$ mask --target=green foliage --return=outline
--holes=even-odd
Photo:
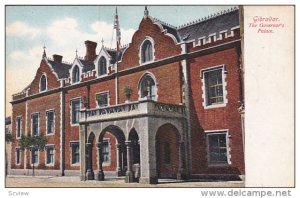
[[[19,141],[20,147],[22,150],[27,149],[32,149],[30,148],[34,147],[40,150],[44,150],[46,143],[47,145],[47,140],[45,136],[42,135],[38,136],[31,136],[30,133],[26,136],[21,135],[21,140]]]
[[[10,133],[6,133],[5,136],[5,142],[8,143],[9,143],[14,141],[14,136]]]
[[[123,93],[126,95],[128,95],[132,94],[132,88],[129,86],[125,86],[123,89]]]

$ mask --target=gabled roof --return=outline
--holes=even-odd
[[[57,75],[59,79],[68,78],[69,76],[69,70],[72,66],[71,64],[67,64],[62,62],[56,62],[52,60],[48,59],[48,63],[51,64],[52,67],[54,71]]]

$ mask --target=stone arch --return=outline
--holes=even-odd
[[[158,84],[156,79],[154,75],[150,72],[147,72],[143,74],[139,80],[138,87],[138,91],[139,99],[143,99],[144,98],[148,99],[152,99],[156,101],[157,101],[158,97],[158,91],[157,84]],[[144,96],[142,88],[144,80],[147,80],[147,78],[151,81],[153,85],[148,89],[152,89],[151,90],[147,90],[150,91],[150,96]]]
[[[180,170],[181,166],[181,157],[182,152],[180,151],[181,147],[180,143],[181,141],[181,136],[178,129],[173,125],[169,123],[167,123],[160,126],[157,131],[155,137],[156,159],[156,164],[157,174],[159,178],[176,178],[177,174]]]

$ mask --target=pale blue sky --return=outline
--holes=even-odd
[[[7,88],[6,99],[7,114],[9,115],[11,110],[9,103],[12,94],[20,91],[32,81],[41,59],[44,43],[46,47],[47,56],[51,56],[56,53],[64,56],[63,60],[73,62],[75,55],[75,50],[78,49],[79,56],[84,56],[85,52],[84,40],[90,40],[98,42],[98,46],[102,38],[105,40],[104,44],[108,47],[115,47],[112,40],[113,30],[113,23],[115,10],[115,6],[28,6],[6,6],[6,84]],[[178,26],[215,13],[229,9],[231,6],[147,6],[151,16],[159,19],[175,26]],[[122,37],[120,42],[125,45],[131,41],[131,37],[138,27],[140,22],[143,18],[144,6],[118,6],[118,10]],[[96,52],[100,51],[98,47]]]

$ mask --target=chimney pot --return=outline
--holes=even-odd
[[[55,54],[54,53],[53,58],[54,62],[58,63],[62,63],[62,60],[63,56]]]
[[[89,61],[93,61],[96,57],[96,51],[97,43],[92,41],[87,40],[86,42],[85,40],[86,51],[85,60]]]

